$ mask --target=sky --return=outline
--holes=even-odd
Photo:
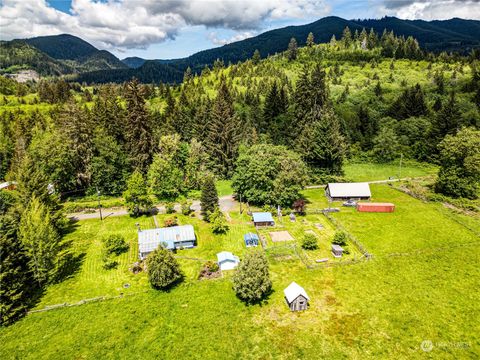
[[[380,18],[384,16],[396,16],[403,19],[449,19],[455,17],[480,20],[480,0],[0,0],[0,39],[5,40],[66,33],[78,36],[100,49],[108,50],[120,58],[137,56],[148,59],[167,59],[185,57],[199,51],[254,36],[265,31],[290,25],[306,24],[323,17],[333,15],[348,19]]]

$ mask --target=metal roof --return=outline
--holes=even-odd
[[[238,257],[233,255],[231,252],[223,251],[219,253],[217,253],[217,259],[219,264],[225,261],[231,261],[236,263],[239,262],[239,258]]]
[[[195,235],[193,225],[183,225],[179,226],[151,229],[139,231],[138,234],[139,252],[144,253],[154,251],[160,244],[164,243],[168,249],[175,249],[175,242],[195,241]]]
[[[256,222],[274,222],[272,215],[270,212],[254,212],[253,214],[252,212],[253,221]]]
[[[12,185],[16,185],[18,183],[14,181],[5,181],[7,182],[0,183],[0,189],[3,189],[8,187]]]
[[[284,294],[288,302],[290,303],[295,300],[298,296],[302,295],[304,297],[308,300],[310,300],[306,292],[303,287],[302,287],[295,282],[292,282],[288,287],[284,289]]]
[[[371,197],[371,192],[368,183],[362,182],[364,183],[328,183],[328,188],[330,197]]]
[[[343,253],[343,248],[339,245],[335,244],[332,244],[332,250],[337,251],[342,251]]]
[[[245,241],[254,240],[258,241],[259,239],[258,235],[254,233],[248,233],[244,235],[244,239]]]

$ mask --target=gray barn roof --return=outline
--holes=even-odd
[[[330,197],[334,198],[337,197],[341,198],[356,197],[371,197],[371,192],[368,183],[365,182],[361,183],[328,183],[327,187],[328,187]]]
[[[175,247],[174,243],[188,241],[195,241],[195,235],[193,225],[185,225],[181,226],[177,226],[164,228],[151,229],[139,231],[138,233],[139,253],[147,253],[153,251],[159,247],[162,243],[166,244],[168,249],[173,249]]]

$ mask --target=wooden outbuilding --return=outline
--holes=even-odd
[[[294,282],[292,282],[288,287],[284,289],[284,293],[286,301],[291,311],[299,311],[306,310],[308,307],[309,298],[305,290],[301,286]]]
[[[254,226],[259,227],[263,227],[274,226],[275,224],[274,220],[271,213],[269,212],[253,212],[252,215]]]
[[[332,253],[334,257],[338,258],[342,257],[344,249],[339,245],[333,244],[332,245]]]
[[[223,251],[217,254],[217,262],[220,268],[220,270],[224,271],[227,270],[231,270],[237,267],[240,261],[239,257],[236,256],[230,252],[224,251]]]
[[[362,212],[376,212],[389,213],[394,212],[396,206],[392,203],[357,203],[357,211]]]

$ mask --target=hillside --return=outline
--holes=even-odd
[[[353,34],[356,30],[360,31],[364,28],[369,29],[373,28],[380,36],[385,29],[392,31],[397,35],[406,37],[411,36],[417,39],[421,47],[429,51],[438,52],[446,50],[467,53],[472,49],[480,47],[480,21],[455,19],[443,21],[402,20],[394,17],[387,17],[377,20],[346,20],[338,17],[330,16],[306,25],[284,27],[266,32],[254,37],[225,45],[221,47],[201,51],[186,58],[169,60],[168,64],[182,73],[189,67],[196,72],[201,71],[206,65],[211,66],[217,58],[223,60],[225,64],[238,62],[251,58],[255,50],[258,49],[262,57],[285,51],[291,38],[296,38],[300,46],[304,45],[308,34],[312,32],[317,43],[329,42],[333,35],[338,39],[342,34],[343,30],[348,26]],[[131,73],[138,78],[144,78],[147,72],[141,68],[146,60],[136,57],[123,60],[125,64],[134,69],[139,69]],[[102,76],[110,81],[118,77],[117,83],[125,80],[124,73],[114,71]],[[170,81],[158,74],[148,80],[150,81]],[[176,77],[169,77],[181,82],[181,74]],[[93,79],[93,74],[81,78]]]
[[[25,42],[37,48],[53,58],[60,60],[77,60],[89,57],[100,51],[87,42],[75,36],[67,34],[60,34],[62,35],[45,36],[26,39]]]

